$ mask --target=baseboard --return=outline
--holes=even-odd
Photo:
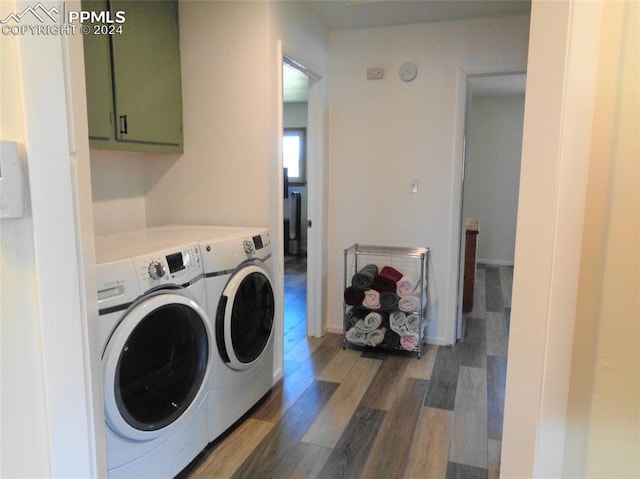
[[[476,260],[477,264],[485,264],[495,266],[509,266],[513,267],[515,262],[511,261],[505,260],[483,259],[479,258]]]

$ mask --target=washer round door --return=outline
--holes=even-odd
[[[244,370],[259,362],[273,335],[275,308],[275,301],[272,282],[265,265],[259,260],[241,266],[239,270],[234,273],[225,287],[219,302],[216,317],[216,340],[220,355],[225,363],[233,369]]]
[[[211,364],[210,352],[211,334],[206,313],[198,303],[187,297],[173,292],[164,292],[143,298],[128,311],[116,328],[108,342],[103,355],[104,390],[106,420],[111,429],[124,437],[135,440],[149,440],[164,434],[180,423],[179,418],[207,392],[206,382]]]

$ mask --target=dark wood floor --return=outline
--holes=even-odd
[[[182,476],[196,478],[305,478],[498,478],[499,473],[512,273],[512,268],[478,265],[473,310],[465,319],[463,341],[452,347],[428,346],[419,360],[414,354],[367,349],[342,348],[342,336],[330,334],[320,339],[306,337],[304,262],[287,259],[285,279],[285,376],[255,408],[222,438],[211,444]]]

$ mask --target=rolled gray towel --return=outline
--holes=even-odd
[[[367,333],[367,337],[366,335],[368,345],[373,346],[377,346],[385,339],[386,328],[382,327],[384,328],[377,329],[371,332]]]
[[[394,292],[389,291],[385,291],[380,294],[380,298],[379,300],[381,308],[387,310],[393,310],[397,309],[399,300],[399,296]]]
[[[390,328],[396,333],[401,336],[407,333],[408,331],[406,324],[407,320],[406,313],[399,311],[395,311],[390,314],[389,318]]]
[[[352,279],[352,286],[357,289],[364,291],[370,289],[374,279],[378,274],[378,267],[374,264],[369,264],[365,266],[354,275]]]
[[[358,328],[354,327],[347,331],[345,335],[346,339],[350,342],[357,345],[364,346],[368,345],[367,337],[367,333],[358,329]]]

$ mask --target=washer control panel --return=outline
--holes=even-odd
[[[248,257],[252,257],[263,250],[268,249],[270,245],[270,241],[268,232],[264,232],[259,234],[253,235],[248,239],[243,240],[243,251]]]
[[[177,250],[162,251],[155,254],[134,258],[134,264],[141,283],[151,286],[167,283],[185,284],[190,282],[202,274],[202,262],[199,249],[196,244]]]

